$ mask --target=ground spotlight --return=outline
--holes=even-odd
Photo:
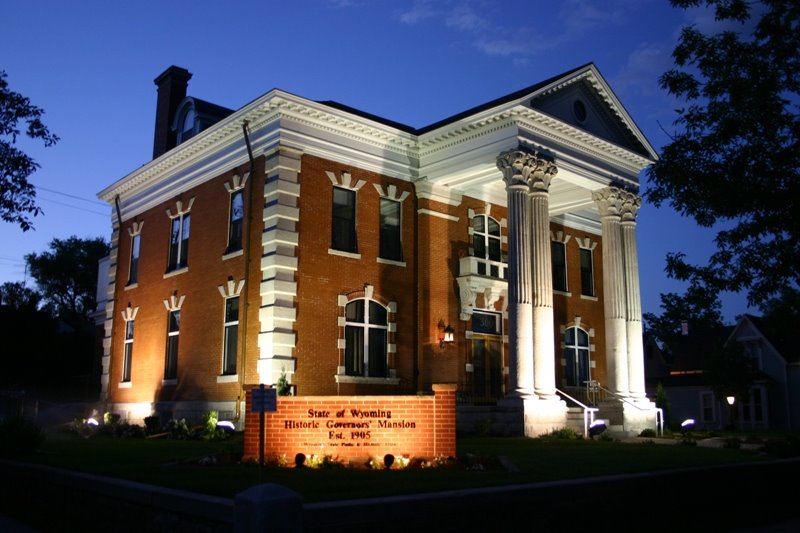
[[[695,425],[695,420],[691,418],[684,420],[681,424],[681,429],[685,431],[687,431],[693,429]]]
[[[219,421],[216,425],[216,427],[230,431],[235,431],[235,426],[232,422],[228,421]]]
[[[595,420],[589,427],[589,435],[592,440],[595,436],[600,434],[606,431],[607,427],[605,422],[601,420]]]

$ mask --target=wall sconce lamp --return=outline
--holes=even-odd
[[[454,341],[454,328],[448,324],[445,326],[444,320],[440,320],[437,326],[439,333],[440,349],[444,348],[445,344],[452,344]]]

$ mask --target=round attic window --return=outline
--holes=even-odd
[[[574,115],[578,122],[582,123],[586,121],[587,115],[587,110],[585,105],[581,100],[576,100],[573,104],[573,111]]]

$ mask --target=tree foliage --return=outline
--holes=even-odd
[[[753,370],[750,359],[747,355],[742,344],[738,342],[729,342],[723,346],[720,346],[711,353],[704,370],[708,383],[718,400],[723,401],[729,396],[734,396],[738,402],[748,402],[750,389],[754,381]]]
[[[800,117],[800,3],[795,0],[671,0],[673,6],[684,8],[704,5],[714,9],[716,20],[734,28],[707,36],[695,27],[685,27],[673,52],[675,67],[662,75],[660,86],[682,101],[671,142],[663,148],[660,158],[648,171],[650,184],[645,196],[656,205],[667,202],[683,215],[693,217],[700,226],[720,228],[715,239],[716,248],[706,265],[690,265],[681,252],[668,255],[666,272],[676,279],[693,281],[711,291],[746,291],[750,305],[761,305],[787,285],[800,286]]]
[[[12,309],[34,311],[38,309],[41,299],[41,295],[36,291],[28,287],[22,282],[5,282],[0,287],[0,305],[8,306]]]
[[[45,307],[55,315],[67,320],[88,321],[96,306],[96,293],[98,266],[98,261],[108,254],[109,246],[103,238],[83,239],[73,236],[65,240],[53,239],[49,244],[50,250],[40,254],[32,253],[24,256],[30,273],[35,280],[42,296]]]
[[[715,293],[705,290],[697,284],[691,284],[684,295],[679,295],[675,293],[664,293],[660,294],[662,314],[644,313],[643,317],[647,331],[653,334],[661,344],[663,350],[670,351],[682,334],[682,322],[686,321],[694,329],[710,329],[722,326],[721,304]]]
[[[46,147],[54,144],[60,139],[50,132],[41,119],[43,111],[30,103],[29,99],[9,89],[6,79],[8,74],[0,70],[0,216],[4,221],[18,224],[24,232],[33,228],[31,219],[42,212],[35,202],[35,189],[27,179],[39,166],[33,159],[15,145],[22,134],[32,139],[40,139]]]

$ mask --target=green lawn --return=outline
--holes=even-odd
[[[459,438],[458,443],[458,466],[418,469],[372,470],[365,468],[296,469],[239,464],[233,459],[241,453],[242,444],[240,435],[225,441],[204,442],[162,439],[126,439],[106,437],[83,438],[65,434],[49,434],[39,453],[23,457],[19,460],[230,498],[239,492],[259,482],[281,484],[298,492],[309,502],[436,491],[640,472],[768,459],[773,456],[751,450],[645,443],[627,443],[604,441],[485,437]],[[212,456],[219,458],[215,465],[201,466],[198,459]],[[501,456],[515,468],[510,470],[499,466]],[[466,464],[481,465],[471,469]]]

